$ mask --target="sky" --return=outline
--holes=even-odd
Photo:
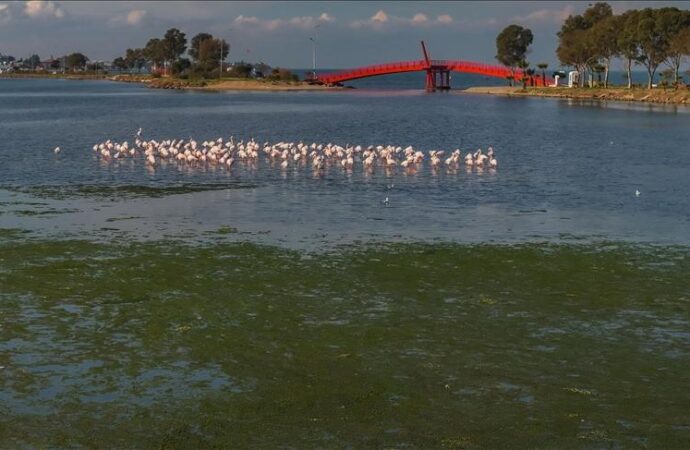
[[[556,33],[567,15],[582,13],[592,1],[465,2],[319,1],[260,2],[178,1],[0,1],[0,53],[21,58],[36,53],[43,59],[77,51],[84,53],[92,60],[110,60],[124,54],[125,49],[145,46],[148,39],[162,36],[168,28],[175,27],[186,33],[188,40],[201,31],[225,38],[232,45],[229,60],[263,61],[270,65],[292,68],[309,68],[312,64],[312,38],[316,41],[317,68],[341,68],[421,58],[420,40],[424,40],[433,59],[461,59],[495,64],[495,37],[504,27],[514,23],[530,28],[535,37],[528,59],[533,64],[544,62],[557,67],[555,52],[557,41]],[[690,1],[611,1],[615,13],[637,8],[669,6],[690,10]]]

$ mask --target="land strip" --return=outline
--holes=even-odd
[[[540,97],[563,98],[583,100],[602,100],[673,104],[690,105],[690,89],[684,88],[675,89],[667,88],[643,89],[639,88],[629,89],[618,87],[606,88],[595,88],[539,87],[523,89],[519,87],[495,86],[493,87],[471,87],[461,91],[465,93],[498,95],[520,97]]]

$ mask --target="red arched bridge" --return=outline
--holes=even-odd
[[[389,63],[362,67],[317,75],[314,73],[309,80],[329,85],[337,85],[347,81],[369,77],[399,73],[421,71],[426,71],[426,89],[432,91],[439,89],[450,89],[450,72],[464,72],[505,79],[512,76],[516,83],[523,79],[523,71],[519,69],[513,70],[504,66],[492,65],[460,60],[430,60],[424,42],[421,41],[424,59],[411,61]],[[533,75],[527,75],[529,85],[542,85],[546,82],[551,82],[551,78],[544,78]]]

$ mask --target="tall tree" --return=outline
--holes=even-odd
[[[177,61],[186,50],[187,48],[187,41],[185,33],[176,28],[171,28],[166,32],[162,41],[163,43],[163,49],[165,60],[172,64]]]
[[[586,38],[586,30],[582,29],[573,29],[568,31],[559,33],[559,45],[556,51],[559,60],[563,65],[573,66],[579,74],[579,85],[583,87],[584,79],[584,73],[591,62],[595,58]]]
[[[118,69],[119,70],[124,70],[128,68],[127,64],[124,58],[122,57],[116,57],[112,62],[112,66]]]
[[[561,63],[574,66],[579,74],[579,85],[583,86],[586,73],[588,68],[592,72],[594,67],[598,64],[600,57],[595,42],[591,37],[590,29],[600,22],[612,16],[612,9],[607,3],[599,2],[591,6],[581,15],[571,15],[565,20],[561,29],[557,34],[559,38],[559,45],[556,52]]]
[[[196,35],[192,38],[190,47],[188,51],[189,55],[197,62],[199,58],[199,48],[202,41],[213,38],[212,34],[204,33],[203,32]]]
[[[587,45],[590,45],[600,63],[597,67],[602,66],[604,75],[604,88],[608,87],[610,65],[613,58],[619,55],[618,39],[618,35],[621,25],[621,16],[607,16],[602,19],[594,23],[587,33],[590,41]]]
[[[497,53],[495,57],[502,64],[510,68],[514,77],[515,69],[522,61],[525,61],[528,50],[533,41],[533,34],[531,30],[515,24],[512,24],[503,29],[496,39],[496,45]]]
[[[617,36],[617,45],[620,56],[624,59],[626,63],[627,85],[628,89],[632,89],[632,68],[633,62],[639,62],[639,46],[637,32],[637,26],[639,11],[635,10],[628,10],[620,16],[620,27]]]
[[[224,40],[213,38],[207,39],[200,42],[198,53],[197,64],[202,70],[210,71],[220,67],[220,62],[226,58],[229,53],[229,44]]]
[[[647,88],[651,90],[654,76],[659,66],[666,59],[669,42],[667,24],[668,26],[668,9],[676,9],[674,8],[668,8],[656,9],[646,8],[640,11],[636,27],[639,52],[638,60],[646,68],[648,76]]]
[[[124,59],[126,65],[130,72],[134,69],[140,70],[144,66],[146,61],[145,53],[143,49],[135,49],[127,48]]]
[[[166,58],[166,53],[165,46],[164,42],[157,38],[151,38],[147,43],[143,51],[143,55],[147,61],[148,61],[153,65],[153,69],[156,70],[165,62]]]
[[[690,11],[678,11],[677,21],[674,27],[672,24],[671,36],[670,34],[669,39],[665,62],[673,71],[673,82],[676,86],[679,81],[679,76],[680,68],[685,57],[690,55]]]

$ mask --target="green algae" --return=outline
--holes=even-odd
[[[208,191],[239,189],[252,189],[258,186],[254,184],[243,182],[226,182],[222,183],[185,183],[165,185],[134,185],[130,184],[124,185],[85,184],[52,185],[30,186],[7,186],[1,188],[7,190],[31,195],[40,198],[62,200],[81,197],[107,199],[130,198],[158,198],[166,196]]]
[[[246,243],[221,243],[193,246],[174,241],[123,244],[49,240],[21,240],[17,231],[0,232],[0,384],[0,447],[250,448],[679,448],[690,438],[687,387],[690,311],[689,252],[683,247],[645,247],[608,243],[593,245],[526,244],[518,245],[387,244],[346,246],[328,252],[306,253]]]

